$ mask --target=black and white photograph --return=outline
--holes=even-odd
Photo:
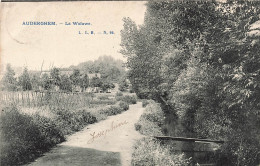
[[[35,2],[28,0],[2,0],[0,6],[0,166],[176,166],[260,166],[260,0],[223,0],[121,1],[60,1],[46,0]]]

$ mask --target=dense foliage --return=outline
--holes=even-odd
[[[26,162],[31,161],[42,153],[47,151],[53,146],[65,140],[65,138],[61,131],[57,128],[56,124],[51,120],[47,118],[38,116],[31,117],[31,116],[20,113],[17,108],[12,107],[12,108],[3,108],[0,118],[1,132],[0,136],[1,138],[1,151],[0,155],[1,165],[20,165]]]
[[[148,136],[137,141],[134,146],[134,150],[132,156],[132,165],[137,166],[149,165],[150,166],[164,165],[171,166],[187,166],[191,164],[189,159],[185,159],[184,154],[176,152],[172,153],[172,149],[171,145],[167,145],[160,142],[160,141],[153,138],[149,136],[154,135],[163,135],[161,126],[163,122],[164,118],[164,114],[159,104],[153,101],[149,101],[143,113],[138,121],[135,125],[136,130],[137,130],[144,135]]]
[[[129,104],[136,104],[137,102],[136,96],[132,95],[133,96],[127,95],[123,95],[125,96],[116,96],[116,100],[119,101],[123,101]]]
[[[100,73],[102,78],[103,79],[109,81],[115,82],[119,81],[121,77],[125,75],[125,73],[124,62],[121,60],[115,60],[113,57],[105,55],[100,57],[97,60],[93,61],[89,61],[81,63],[79,65],[69,67],[72,69],[78,69],[86,73]]]
[[[203,138],[222,139],[226,141],[220,150],[222,155],[219,160],[219,165],[257,165],[260,161],[260,143],[259,139],[260,131],[259,103],[260,91],[260,59],[259,48],[260,44],[259,35],[259,26],[260,2],[254,1],[229,1],[225,2],[203,1],[179,1],[165,2],[148,2],[144,23],[140,28],[129,18],[124,18],[124,28],[121,32],[122,40],[122,53],[128,57],[127,66],[129,70],[129,78],[134,90],[140,98],[149,98],[160,102],[166,112],[177,116],[178,122],[184,127],[177,135]]]
[[[4,76],[1,81],[1,88],[5,88],[6,90],[13,91],[17,90],[17,81],[15,77],[15,73],[13,69],[12,69],[10,64],[9,63],[6,67],[6,72]]]
[[[141,134],[149,136],[163,135],[161,126],[162,127],[164,120],[164,114],[159,104],[154,102],[155,101],[149,101],[149,102],[140,118],[136,124],[135,125],[136,130],[140,132]]]
[[[19,79],[18,83],[22,88],[22,90],[31,90],[32,88],[32,84],[30,80],[30,76],[29,75],[28,70],[29,69],[25,68],[22,75],[17,79]]]

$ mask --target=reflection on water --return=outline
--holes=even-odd
[[[192,157],[192,161],[193,165],[197,165],[195,164],[198,163],[201,165],[207,166],[214,165],[220,165],[216,162],[220,160],[219,159],[220,153],[216,150],[218,149],[220,145],[213,143],[193,142],[177,141],[169,140],[165,140],[161,142],[164,144],[170,145],[171,148],[172,146],[172,152],[175,153],[179,153],[184,152],[187,158],[188,158]],[[179,124],[177,118],[173,115],[168,113],[165,120],[165,124],[163,128],[165,135],[176,137],[184,137],[187,135],[184,135],[182,126]],[[221,165],[227,165],[223,163],[222,163]]]

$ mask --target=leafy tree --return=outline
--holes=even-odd
[[[92,78],[91,81],[91,86],[94,87],[101,87],[102,85],[102,80],[98,77],[96,76]]]
[[[112,89],[116,87],[115,86],[113,83],[109,82],[105,82],[107,81],[103,82],[102,83],[101,87],[104,92],[108,90],[108,89]]]
[[[81,74],[79,69],[74,69],[72,74],[70,76],[70,80],[71,80],[73,85],[76,86],[81,85]]]
[[[60,86],[59,86],[61,90],[68,91],[70,91],[71,93],[72,89],[72,83],[70,79],[67,75],[61,75],[61,81]]]
[[[119,90],[122,91],[126,91],[129,86],[129,85],[126,79],[125,78],[121,80],[119,84]]]
[[[40,76],[37,74],[33,74],[30,79],[31,81],[33,91],[34,90],[38,90],[40,85]]]
[[[161,82],[160,72],[161,58],[162,58],[160,54],[157,50],[158,46],[158,43],[154,43],[151,34],[155,33],[151,31],[145,27],[141,27],[138,32],[137,27],[133,21],[129,18],[124,18],[124,28],[121,32],[122,40],[121,44],[123,49],[122,48],[121,53],[128,57],[127,65],[130,69],[128,72],[128,76],[133,86],[134,91],[136,91],[138,96],[142,98],[145,97],[149,97],[146,95],[154,96],[156,95],[157,87]]]
[[[61,81],[60,74],[60,70],[57,68],[53,68],[52,70],[51,68],[50,75],[50,79],[52,84],[58,86],[60,85]]]
[[[90,82],[88,75],[86,74],[84,74],[82,78],[81,83],[80,85],[82,89],[87,89],[85,88],[89,87],[89,80]]]
[[[211,1],[174,1],[172,2],[148,2],[144,24],[138,28],[130,18],[124,18],[124,28],[121,32],[122,53],[128,58],[127,63],[129,70],[129,78],[133,88],[139,97],[146,98],[152,98],[161,103],[166,112],[177,115],[182,128],[179,134],[186,136],[210,138],[227,140],[220,150],[222,156],[231,156],[227,159],[221,159],[219,165],[257,165],[260,160],[260,144],[259,139],[260,131],[253,126],[260,125],[259,112],[259,81],[260,62],[259,51],[259,30],[252,30],[253,25],[259,24],[260,2],[250,1],[228,1],[224,3]],[[241,123],[242,119],[246,123]]]
[[[118,81],[121,76],[123,75],[117,67],[113,66],[109,67],[105,70],[101,72],[101,76],[103,80],[114,81]]]
[[[122,60],[116,60],[111,56],[103,55],[105,56],[100,56],[97,60],[84,62],[73,68],[79,69],[79,70],[84,72],[85,73],[99,73],[101,74],[101,78],[107,81],[110,81],[115,82],[119,81],[121,77],[125,74],[125,70],[124,63]]]
[[[19,78],[19,84],[22,88],[24,91],[31,90],[32,90],[32,85],[30,77],[28,71],[29,70],[25,67],[23,72],[21,76]]]
[[[44,73],[41,78],[40,81],[40,86],[41,86],[46,90],[50,90],[52,85],[52,82],[49,76],[47,75],[49,74]]]
[[[6,69],[6,71],[2,79],[2,83],[5,90],[11,91],[15,91],[17,88],[17,81],[15,77],[15,73],[13,69],[12,69],[10,64],[7,64]]]

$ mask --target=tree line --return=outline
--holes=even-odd
[[[121,83],[125,78],[125,72],[126,74],[124,63],[122,60],[117,60],[112,57],[113,56],[103,55],[96,60],[83,62],[75,66],[71,66],[67,68],[59,68],[53,67],[47,75],[46,72],[34,71],[30,71],[25,67],[23,72],[20,76],[16,76],[15,72],[9,63],[6,67],[6,72],[4,76],[1,81],[2,82],[1,87],[4,90],[37,90],[41,87],[48,90],[54,87],[54,86],[59,87],[60,90],[68,91],[72,91],[75,87],[79,87],[83,90],[89,87],[98,87],[105,91],[110,88],[114,88],[114,83]],[[97,73],[101,76],[88,78],[88,74],[97,74]],[[74,71],[70,74],[61,74],[65,71]]]
[[[134,21],[129,18],[123,18],[124,26],[121,32],[121,42],[122,48],[121,53],[127,57],[128,77],[134,90],[140,98],[154,99],[161,104],[165,112],[170,115],[181,124],[182,128],[178,136],[182,136],[226,140],[219,150],[221,155],[217,165],[236,165],[247,166],[258,165],[260,161],[260,107],[259,103],[260,91],[260,52],[259,27],[260,1],[237,1],[227,0],[226,2],[212,1],[175,1],[147,2],[147,8],[143,25],[137,26]]]
[[[70,92],[74,90],[75,92],[75,88],[79,87],[81,89],[77,89],[77,91],[83,91],[87,89],[85,88],[92,87],[98,87],[105,91],[109,89],[113,89],[115,86],[111,81],[107,80],[96,75],[90,79],[87,73],[83,73],[78,69],[74,69],[71,74],[61,74],[60,69],[55,67],[50,70],[49,74],[45,73],[41,74],[41,72],[37,72],[36,74],[31,74],[25,66],[23,73],[19,76],[15,78],[15,73],[10,64],[8,64],[6,68],[6,72],[1,81],[1,90],[13,91],[24,90],[22,91],[33,90],[39,90],[40,86],[44,90],[54,90],[52,89],[58,86],[59,90]]]
[[[121,60],[117,60],[112,57],[113,56],[104,55],[102,56],[100,56],[97,60],[91,61],[82,62],[76,66],[70,66],[69,69],[78,69],[83,72],[88,73],[100,73],[103,79],[105,79],[114,82],[118,82],[125,74],[125,69],[124,62]]]

